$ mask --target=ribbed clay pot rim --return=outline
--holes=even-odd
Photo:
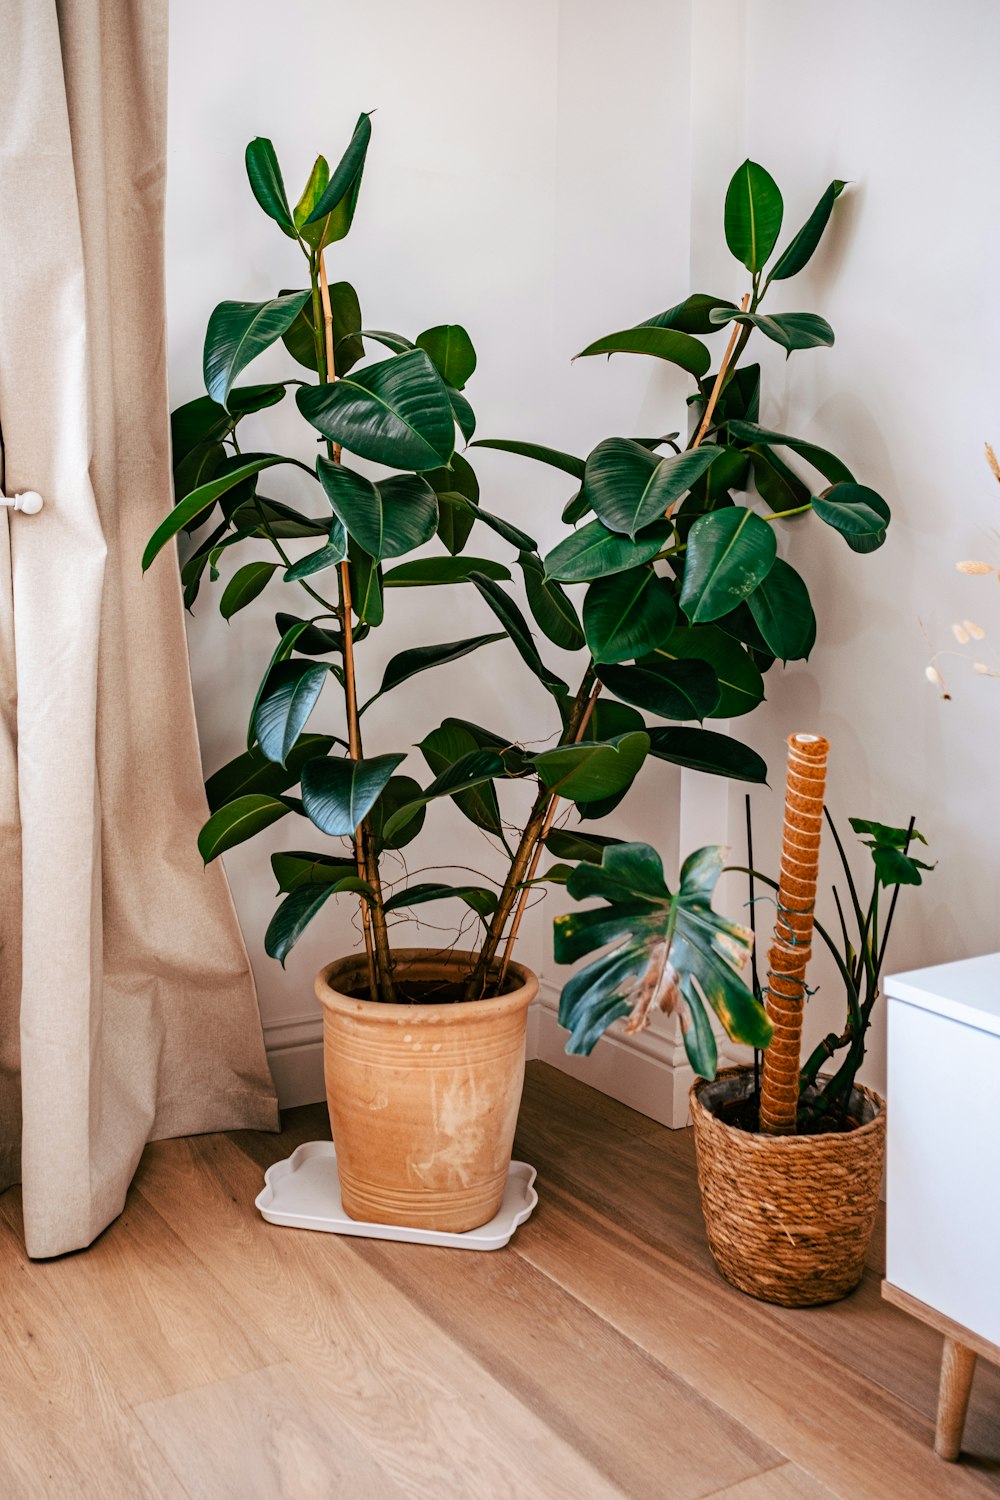
[[[392,1003],[358,998],[345,991],[355,988],[368,988],[367,960],[365,954],[353,954],[334,961],[321,970],[315,981],[315,995],[327,1009],[341,1015],[410,1023],[452,1020],[458,1022],[472,1017],[483,1018],[529,1005],[537,994],[539,982],[533,971],[514,961],[508,963],[504,993],[470,1001],[451,1001],[438,1004],[414,1002]],[[465,976],[474,965],[479,954],[466,951],[406,948],[393,950],[393,960],[398,970],[413,977],[444,978],[455,972]]]
[[[740,1149],[763,1152],[807,1150],[820,1151],[827,1144],[840,1146],[846,1141],[854,1140],[861,1141],[884,1131],[885,1099],[866,1086],[855,1083],[853,1093],[861,1095],[873,1109],[872,1118],[853,1130],[805,1134],[777,1134],[753,1133],[728,1124],[710,1109],[700,1097],[704,1091],[729,1078],[753,1079],[753,1070],[743,1065],[719,1070],[714,1080],[697,1079],[690,1090],[689,1103],[693,1118],[697,1113],[699,1128],[716,1132],[721,1137],[737,1138]]]

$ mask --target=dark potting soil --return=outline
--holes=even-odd
[[[431,981],[397,981],[398,999],[396,1003],[422,1005],[458,1003],[465,1001],[464,983]],[[371,998],[367,984],[350,991],[351,998],[367,1001]],[[492,998],[488,995],[482,998]]]
[[[726,1125],[750,1134],[759,1134],[759,1094],[752,1093],[742,1098],[725,1100],[712,1112]],[[800,1135],[818,1135],[836,1133],[848,1133],[860,1127],[861,1123],[855,1116],[848,1115],[846,1121],[841,1121],[838,1113],[831,1117],[808,1118],[799,1122],[796,1133]]]

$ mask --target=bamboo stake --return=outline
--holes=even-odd
[[[766,1008],[774,1027],[773,1039],[764,1053],[760,1106],[760,1129],[767,1134],[795,1134],[796,1127],[806,972],[811,952],[828,749],[828,740],[814,735],[796,734],[789,737],[785,808],[776,920],[769,956]]]
[[[741,324],[734,323],[732,333],[709,397],[703,417],[690,451],[698,448],[710,424],[735,347],[741,332]],[[751,294],[746,293],[742,299],[741,310],[747,312]]]

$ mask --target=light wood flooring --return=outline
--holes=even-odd
[[[1000,1370],[977,1371],[961,1464],[945,1466],[931,1452],[941,1338],[880,1300],[877,1257],[857,1294],[827,1310],[787,1311],[759,1304],[730,1289],[715,1272],[703,1238],[690,1131],[670,1132],[541,1064],[530,1065],[517,1152],[539,1168],[540,1206],[505,1251],[482,1255],[269,1227],[252,1207],[264,1166],[329,1130],[321,1107],[289,1111],[282,1136],[236,1133],[162,1142],[147,1147],[124,1213],[87,1252],[33,1264],[22,1253],[17,1190],[0,1196],[0,1498],[7,1500],[375,1500],[604,1500],[624,1496],[644,1500],[942,1500],[1000,1495]]]

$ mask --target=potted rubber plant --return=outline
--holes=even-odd
[[[806,653],[815,627],[807,592],[780,570],[766,601],[766,637],[740,611],[777,566],[773,523],[734,503],[726,486],[705,483],[714,468],[734,482],[760,464],[779,477],[784,467],[770,447],[796,441],[743,428],[727,443],[724,424],[756,417],[755,375],[735,368],[749,326],[736,329],[715,377],[698,385],[700,452],[658,454],[661,439],[613,439],[585,460],[543,449],[577,484],[568,523],[596,514],[543,558],[534,537],[482,505],[476,473],[455,442],[472,437],[475,420],[465,389],[477,362],[471,338],[459,324],[433,325],[415,338],[366,325],[355,288],[327,277],[325,253],[351,229],[371,132],[364,115],[334,171],[319,157],[293,209],[271,143],[258,138],[247,147],[247,172],[258,203],[303,257],[309,284],[259,303],[223,302],[210,316],[203,359],[207,394],[173,413],[176,505],[146,546],[145,567],[181,531],[191,535],[182,575],[188,606],[229,567],[236,545],[256,554],[227,577],[219,607],[228,620],[279,581],[286,603],[249,717],[246,750],[211,775],[200,847],[206,862],[282,819],[302,819],[329,842],[272,856],[281,899],[265,938],[266,951],[280,961],[333,897],[360,903],[362,946],[321,972],[327,1088],[345,1208],[355,1218],[459,1232],[491,1218],[504,1191],[523,1072],[525,1016],[538,981],[512,958],[523,912],[546,847],[561,859],[609,845],[606,836],[554,826],[558,807],[591,819],[609,815],[652,757],[754,782],[766,779],[765,762],[739,741],[689,722],[750,709],[763,695],[761,673],[777,658]],[[507,846],[507,863],[496,882],[393,879],[386,858],[419,837],[424,819],[446,798],[482,833]],[[551,718],[513,739],[465,719],[457,660],[482,650],[513,650],[550,696]],[[406,645],[373,680],[364,643],[423,587],[475,589],[493,629],[465,639]],[[369,706],[408,679],[434,668],[436,683],[458,680],[455,712],[372,749],[364,718]],[[432,902],[462,903],[483,925],[476,950],[399,948],[391,939],[398,916]],[[282,401],[292,387],[310,447],[324,445],[313,459],[241,450],[237,431],[244,417]],[[284,464],[312,477],[318,510],[300,510],[259,494],[261,476]],[[770,1029],[758,1000],[734,1014],[722,989],[709,987],[705,997],[737,1040],[760,1044]],[[251,359],[280,340],[300,373],[263,386],[238,383]],[[839,465],[836,497],[818,511],[857,542],[842,517],[860,510],[858,487]],[[543,636],[578,659],[575,688],[544,661],[525,610]],[[672,352],[708,371],[712,356],[694,335],[663,326]],[[338,696],[339,734],[310,733],[309,718],[324,691]],[[581,614],[564,584],[567,550],[582,561],[567,570],[588,583]],[[727,509],[747,520],[723,536],[693,531]],[[515,781],[528,790],[528,811],[515,822],[501,800]],[[419,781],[402,768],[414,735],[428,773]],[[471,549],[482,536],[509,550],[509,565]],[[699,900],[709,903],[717,862],[699,875]],[[691,956],[709,944],[698,923],[690,927]],[[655,717],[681,722],[648,726],[637,703]],[[450,869],[469,867],[464,843]],[[517,568],[525,609],[511,590]],[[817,449],[810,461],[838,464]]]

